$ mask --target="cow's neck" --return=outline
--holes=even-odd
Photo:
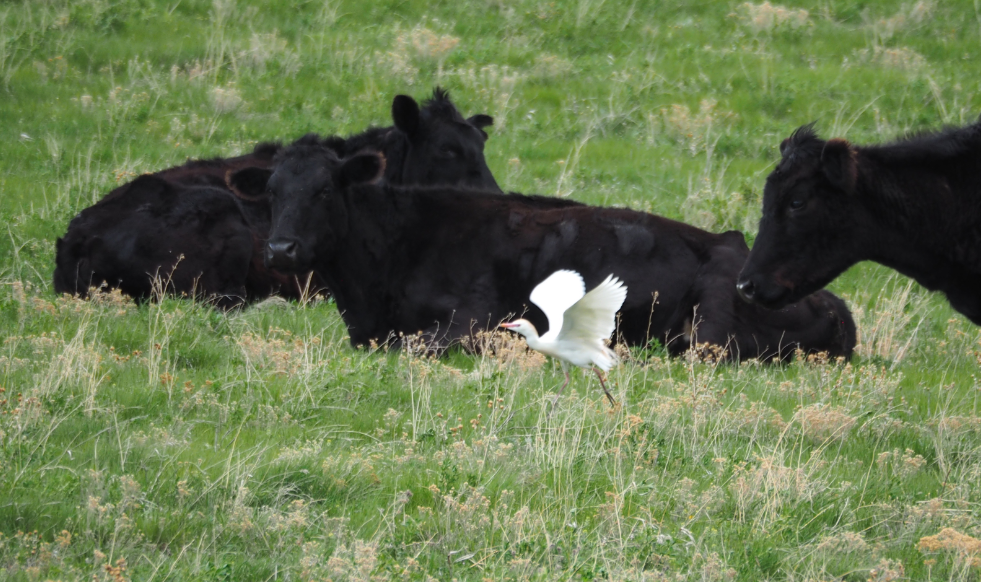
[[[391,294],[399,289],[396,273],[399,260],[397,253],[403,218],[389,188],[379,185],[347,189],[342,195],[345,208],[344,225],[337,217],[330,227],[334,232],[343,234],[337,237],[330,253],[324,253],[328,258],[322,262],[318,271],[332,291],[350,333],[351,340],[355,345],[366,344],[372,339],[383,341],[389,330],[394,329],[391,320]]]
[[[981,280],[981,256],[965,257],[959,250],[959,243],[976,244],[981,231],[969,218],[976,215],[976,202],[966,199],[968,193],[956,186],[952,187],[948,176],[938,172],[924,176],[921,170],[875,164],[859,175],[858,189],[864,205],[875,224],[866,234],[867,259],[880,263],[916,280],[927,289],[949,292],[964,279]]]

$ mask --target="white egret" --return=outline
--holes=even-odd
[[[541,337],[532,323],[522,319],[500,325],[524,336],[529,347],[559,360],[565,374],[565,382],[556,394],[556,401],[570,381],[568,364],[584,368],[591,368],[596,374],[611,405],[615,405],[615,400],[607,389],[601,370],[606,373],[618,360],[616,353],[604,344],[615,329],[615,316],[625,300],[627,292],[626,286],[611,274],[595,288],[586,293],[584,281],[578,272],[567,270],[560,270],[555,272],[535,287],[530,295],[530,300],[544,312],[548,320],[549,330]]]

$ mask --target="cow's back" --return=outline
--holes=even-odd
[[[515,314],[524,314],[543,334],[547,329],[547,318],[528,300],[532,288],[556,270],[571,269],[581,273],[588,288],[594,286],[613,273],[629,287],[617,331],[628,344],[643,344],[649,336],[666,341],[680,326],[698,266],[701,241],[693,240],[687,226],[660,217],[625,209],[591,207],[577,204],[551,206],[548,200],[510,195],[460,196],[453,193],[417,191],[399,238],[390,244],[397,273],[388,284],[403,291],[398,320],[391,323],[399,331],[409,332],[430,327],[433,320],[470,319],[485,327]]]
[[[770,311],[741,301],[734,288],[738,273],[750,251],[740,231],[713,234],[666,218],[632,210],[578,205],[550,208],[528,198],[492,196],[466,198],[434,192],[417,198],[403,238],[396,242],[403,272],[413,265],[402,286],[404,297],[397,328],[405,333],[428,327],[434,319],[469,318],[484,327],[518,314],[528,318],[542,334],[547,330],[547,318],[528,298],[533,287],[557,269],[570,269],[581,273],[588,289],[612,274],[624,282],[629,292],[618,317],[618,339],[632,345],[643,345],[653,338],[667,345],[672,353],[679,353],[700,342],[730,346],[733,358],[790,356],[799,345],[807,352],[827,351],[833,355],[849,356],[855,344],[854,323],[842,300],[825,291],[780,311]]]

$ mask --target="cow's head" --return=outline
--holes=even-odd
[[[250,184],[262,184],[264,189],[262,196],[267,199],[271,210],[271,229],[264,253],[265,266],[286,272],[304,272],[313,268],[315,258],[328,258],[332,240],[343,233],[338,232],[338,224],[346,224],[346,212],[340,194],[348,186],[377,180],[385,169],[385,158],[379,152],[361,153],[340,159],[333,149],[326,147],[314,140],[300,140],[283,150],[277,157],[277,163],[272,170],[249,169],[248,173],[240,172],[230,176],[230,187],[246,190]],[[255,197],[256,193],[254,189],[247,192]],[[257,172],[265,172],[265,176],[259,176]]]
[[[861,258],[861,249],[856,249],[855,239],[859,238],[862,210],[856,199],[858,164],[857,151],[843,139],[820,140],[811,124],[799,128],[779,146],[783,158],[766,180],[763,199],[763,211],[757,238],[737,282],[738,293],[745,299],[772,308],[782,307],[798,300],[823,287]]]
[[[500,190],[486,163],[484,156],[484,143],[488,137],[483,128],[494,124],[491,116],[480,114],[464,119],[451,101],[446,91],[436,87],[432,97],[420,108],[415,100],[405,95],[397,95],[393,100],[392,115],[399,143],[385,150],[392,164],[391,170],[400,174],[391,178],[392,182],[408,185],[446,184],[498,191]]]

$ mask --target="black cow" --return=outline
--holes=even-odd
[[[250,203],[237,199],[222,188],[178,185],[154,175],[145,175],[134,180],[128,193],[103,200],[74,219],[65,237],[57,241],[57,265],[54,276],[55,289],[60,292],[77,292],[84,297],[89,281],[112,281],[112,286],[133,297],[148,298],[155,292],[171,292],[207,296],[221,308],[239,304],[253,281],[248,280],[255,244],[252,230],[243,218],[243,206]],[[284,276],[283,284],[290,280]]]
[[[820,140],[811,125],[798,128],[781,146],[782,159],[766,181],[759,234],[738,282],[738,290],[745,299],[770,307],[781,307],[825,286],[850,266],[862,260],[876,261],[915,279],[927,289],[944,291],[952,307],[981,326],[981,120],[967,127],[952,129],[877,146],[855,146],[842,139]]]
[[[256,169],[272,167],[274,154],[283,148],[279,143],[261,143],[249,154],[237,157],[189,161],[185,164],[142,176],[113,190],[94,205],[80,212],[71,222],[65,235],[56,241],[56,265],[53,278],[56,292],[87,296],[89,286],[105,283],[141,300],[151,296],[157,283],[163,284],[157,291],[213,298],[217,305],[227,307],[240,303],[244,298],[260,299],[278,291],[289,297],[299,297],[301,290],[297,278],[266,268],[261,256],[269,226],[269,203],[231,196],[227,176],[234,172],[243,172],[243,177]]]
[[[620,313],[618,335],[629,344],[644,344],[650,337],[665,341],[673,354],[687,350],[693,326],[695,341],[728,347],[732,358],[790,357],[798,346],[808,352],[825,351],[834,356],[849,356],[855,344],[855,326],[842,300],[824,291],[777,312],[742,302],[734,291],[735,277],[749,251],[740,232],[713,234],[665,218],[625,209],[600,208],[539,197],[468,191],[445,187],[413,188],[367,183],[379,172],[384,160],[373,155],[357,155],[341,161],[327,148],[303,145],[283,150],[267,184],[272,206],[272,228],[266,263],[277,269],[300,271],[313,268],[330,286],[355,345],[383,342],[399,334],[421,333],[437,347],[496,325],[508,316],[524,312],[542,333],[547,327],[544,315],[528,301],[532,288],[557,269],[571,269],[580,272],[590,288],[612,273],[626,283],[629,293]]]
[[[244,193],[262,189],[279,144],[261,144],[250,154],[233,158],[193,161],[140,178],[117,188],[73,219],[65,236],[56,242],[55,291],[85,296],[90,285],[104,282],[140,299],[151,295],[154,275],[160,275],[170,293],[215,297],[218,304],[225,305],[263,298],[277,292],[289,298],[298,298],[304,290],[305,282],[264,267],[262,255],[268,237],[269,201]],[[366,149],[383,152],[388,159],[384,179],[397,184],[447,183],[490,189],[499,189],[484,159],[485,128],[494,122],[487,114],[464,119],[439,87],[421,109],[411,97],[396,95],[392,105],[393,127],[373,128],[350,138],[306,136],[296,143],[316,143],[345,156]],[[218,202],[222,190],[231,199]],[[230,249],[230,245],[245,242],[245,247]]]

